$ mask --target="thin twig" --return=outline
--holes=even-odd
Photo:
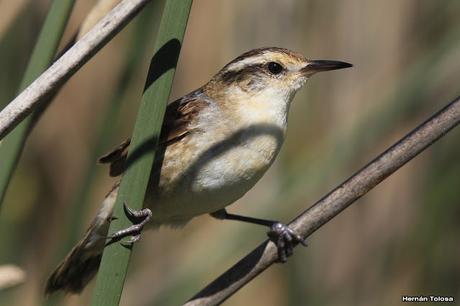
[[[118,4],[122,1],[118,0],[98,0],[96,4],[92,8],[83,21],[80,26],[78,32],[77,36],[77,40],[84,36],[88,32],[111,10]]]
[[[297,217],[289,226],[303,237],[307,237],[373,188],[457,125],[460,121],[460,97],[457,98],[440,111],[434,115],[341,184]],[[270,266],[277,261],[277,251],[273,243],[265,241],[241,260],[189,300],[185,305],[189,306],[206,305],[216,305],[221,303]]]
[[[46,100],[47,96],[51,95],[55,91],[107,43],[151,0],[124,0],[111,11],[100,21],[70,49],[28,87],[5,107],[0,113],[0,140],[6,135],[29,114]]]

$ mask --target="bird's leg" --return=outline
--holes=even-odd
[[[127,206],[127,205],[124,201],[123,205],[125,213],[128,219],[134,224],[126,228],[118,231],[109,236],[111,242],[120,240],[125,237],[131,236],[130,240],[126,241],[130,245],[138,241],[139,241],[143,227],[149,222],[152,216],[152,213],[150,209],[146,208],[139,210],[134,210]]]
[[[276,244],[278,251],[278,257],[279,261],[283,263],[287,261],[287,257],[292,256],[294,245],[298,243],[302,244],[304,246],[308,246],[304,240],[301,236],[296,233],[286,225],[277,221],[268,220],[244,216],[233,214],[228,213],[225,209],[222,209],[210,214],[213,217],[222,220],[232,220],[265,226],[270,228],[267,234],[270,240]]]

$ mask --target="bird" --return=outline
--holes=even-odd
[[[46,296],[60,290],[69,293],[80,293],[97,272],[107,239],[113,242],[129,236],[128,244],[139,240],[144,227],[153,229],[165,226],[180,228],[197,216],[208,214],[217,219],[247,222],[268,227],[268,237],[277,245],[279,261],[284,263],[292,253],[294,243],[306,244],[302,237],[281,222],[231,214],[225,208],[240,198],[256,184],[273,163],[282,146],[287,130],[289,108],[295,95],[311,76],[319,72],[353,67],[350,63],[333,60],[309,60],[301,54],[284,48],[266,47],[248,51],[229,62],[203,86],[178,99],[167,106],[148,186],[144,201],[144,209],[134,211],[125,203],[123,209],[134,225],[108,236],[108,228],[114,217],[112,213],[120,182],[115,184],[103,200],[100,209],[82,238],[52,273],[48,279],[45,290]],[[98,162],[110,164],[110,176],[120,177],[127,166],[127,154],[130,143],[129,139],[101,158]]]

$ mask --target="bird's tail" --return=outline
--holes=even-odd
[[[101,208],[96,217],[89,227],[84,236],[57,267],[48,279],[45,290],[45,294],[49,295],[59,290],[62,290],[68,293],[80,293],[87,284],[95,275],[99,266],[106,240],[108,229],[112,215],[113,208],[119,187],[117,183],[107,195],[104,200]]]

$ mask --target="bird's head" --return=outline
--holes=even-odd
[[[348,63],[340,61],[322,60],[310,60],[298,53],[282,48],[270,47],[251,50],[241,55],[229,63],[218,72],[210,82],[215,90],[232,95],[244,94],[249,96],[268,95],[274,98],[280,98],[289,102],[297,91],[303,86],[309,77],[318,72],[353,67]]]
[[[252,50],[245,53],[235,59],[222,68],[203,88],[204,92],[219,105],[221,110],[225,111],[227,117],[231,117],[236,126],[244,126],[258,124],[267,124],[276,126],[285,131],[287,126],[287,121],[289,106],[295,94],[305,83],[309,77],[318,72],[346,68],[353,65],[340,61],[320,60],[310,60],[299,54],[286,49],[272,47]]]

